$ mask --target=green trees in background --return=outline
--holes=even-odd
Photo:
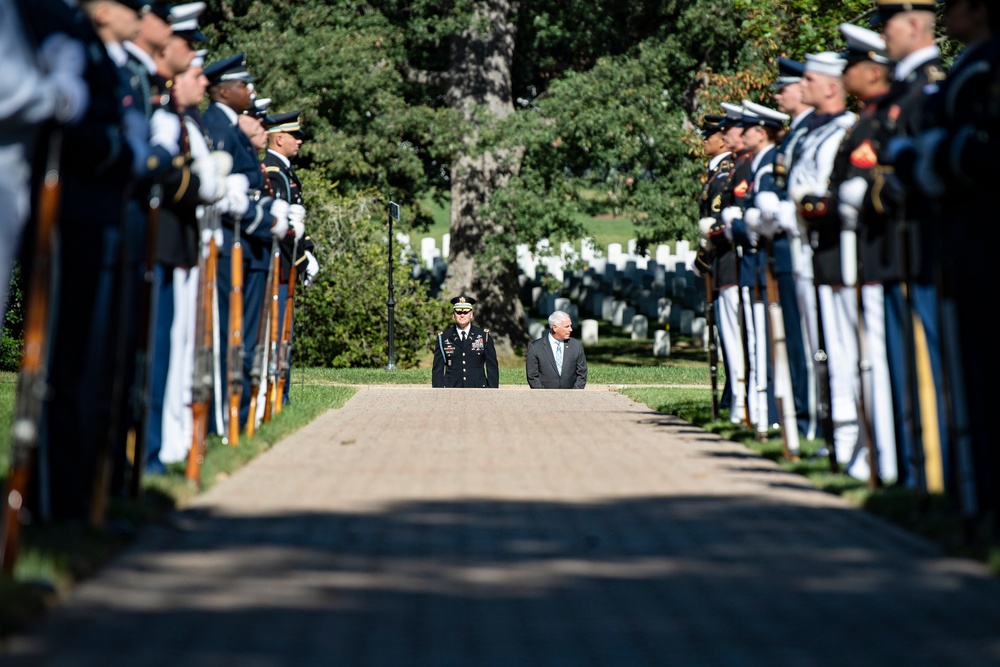
[[[410,227],[419,231],[432,221],[422,200],[451,203],[451,252],[447,291],[472,293],[481,299],[476,318],[497,332],[503,349],[525,343],[523,316],[516,289],[515,246],[549,239],[553,248],[583,236],[578,216],[611,213],[631,219],[640,247],[696,237],[696,199],[701,166],[700,141],[694,131],[702,114],[717,112],[721,101],[749,98],[768,105],[778,55],[801,59],[806,53],[844,48],[836,26],[843,21],[864,24],[874,7],[872,0],[587,0],[369,0],[298,0],[284,4],[250,0],[210,0],[200,22],[211,39],[208,62],[245,50],[260,97],[271,97],[273,112],[301,109],[308,137],[297,164],[307,182],[308,228],[313,237],[327,221],[320,214],[339,197],[390,198],[404,205]],[[314,310],[301,327],[297,350],[318,365],[382,364],[388,351],[369,334],[374,322],[385,326],[385,296],[371,297],[386,288],[384,217],[371,210],[369,235],[352,237],[351,261],[367,256],[371,272],[359,275],[342,265],[343,249],[319,242],[315,253],[324,268],[317,285],[352,285],[337,298],[321,299],[318,287],[303,296]],[[409,364],[408,335],[421,336],[425,312],[413,313],[417,325],[395,338],[400,365]],[[428,298],[401,268],[396,290],[414,294],[414,304]],[[395,310],[397,326],[410,325],[408,305]],[[356,355],[340,345],[360,345]],[[428,331],[447,323],[446,313]],[[415,345],[429,350],[430,338]],[[8,326],[4,337],[17,340]],[[955,48],[944,42],[946,57]]]

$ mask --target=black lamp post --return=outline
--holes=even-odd
[[[399,221],[400,206],[390,200],[389,205],[389,238],[388,247],[389,251],[388,264],[388,299],[387,303],[388,309],[388,363],[384,370],[396,370],[394,348],[394,309],[395,303],[394,299],[393,270],[393,220]]]

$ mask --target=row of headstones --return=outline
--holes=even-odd
[[[571,243],[563,243],[556,249],[546,240],[539,242],[533,251],[527,244],[521,244],[516,247],[518,268],[526,275],[533,277],[540,268],[558,280],[563,280],[567,269],[581,263],[602,272],[609,265],[623,271],[646,269],[654,263],[672,270],[676,267],[687,267],[695,255],[688,241],[677,241],[674,250],[667,244],[657,245],[651,256],[637,252],[637,240],[631,239],[624,248],[620,243],[610,243],[603,253],[599,252],[593,238],[585,238],[580,243],[580,251]],[[432,272],[446,265],[450,247],[450,233],[442,236],[440,249],[434,237],[423,237],[420,241],[419,259],[424,268]],[[409,235],[398,233],[395,239],[406,252],[414,253]]]
[[[547,317],[557,310],[568,313],[585,346],[598,344],[599,340],[599,321],[605,321],[618,328],[634,340],[653,338],[653,355],[658,356],[670,356],[671,348],[670,331],[690,337],[694,345],[706,346],[708,333],[703,302],[692,307],[684,306],[684,299],[676,301],[662,296],[655,303],[655,313],[651,312],[652,300],[643,301],[648,310],[642,312],[625,300],[606,294],[595,292],[590,300],[591,306],[587,308],[588,298],[574,302],[572,298],[548,292],[541,285],[533,284],[522,273],[521,281],[529,296],[524,301],[526,311],[536,314],[539,319],[528,319],[529,333],[533,339],[540,337],[547,331]],[[599,303],[599,309],[593,306]],[[581,320],[581,311],[585,317]]]
[[[626,252],[618,243],[610,244],[604,256],[598,256],[593,239],[583,239],[579,253],[573,244],[563,242],[557,252],[544,240],[532,253],[525,244],[517,247],[523,305],[542,319],[527,321],[532,338],[541,337],[547,329],[547,317],[556,310],[568,312],[585,345],[597,344],[598,338],[598,320],[607,321],[635,339],[649,339],[651,322],[653,327],[654,355],[670,356],[670,330],[691,337],[695,344],[707,344],[707,328],[704,313],[704,283],[688,269],[695,253],[687,241],[677,241],[675,253],[666,245],[657,245],[653,258],[637,253],[635,240],[629,241]],[[428,271],[432,281],[439,285],[443,283],[447,269],[445,258],[449,250],[450,235],[444,234],[440,251],[433,237],[421,239],[420,263],[414,267],[414,273]],[[564,283],[562,294],[549,294],[541,285],[540,279],[546,274]],[[396,238],[403,248],[412,253],[409,236],[398,234]]]

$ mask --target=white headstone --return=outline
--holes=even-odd
[[[441,250],[441,256],[447,259],[450,255],[450,233],[446,233],[442,235]]]
[[[599,335],[599,328],[598,321],[593,319],[586,319],[581,322],[581,342],[586,346],[594,345],[598,343]]]
[[[633,319],[636,315],[636,310],[632,305],[627,305],[622,312],[622,325],[623,333],[631,333]]]
[[[668,330],[659,329],[654,332],[654,343],[653,348],[654,356],[661,357],[669,357],[671,352],[670,333]]]
[[[623,324],[623,316],[627,305],[625,301],[619,300],[614,300],[611,320],[612,326],[621,327]]]
[[[533,320],[529,322],[528,329],[530,338],[533,340],[539,339],[547,333],[548,329],[547,321],[541,320]]]
[[[707,345],[707,321],[705,317],[695,317],[692,322],[691,331],[692,346],[696,347],[705,348]]]
[[[680,333],[683,335],[691,335],[695,314],[693,310],[685,309],[681,311],[680,328]]]
[[[632,318],[631,333],[631,338],[634,340],[645,340],[648,336],[648,319],[643,315],[636,315]]]

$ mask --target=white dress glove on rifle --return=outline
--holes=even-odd
[[[212,153],[195,159],[191,167],[191,172],[197,176],[199,180],[198,195],[202,202],[211,204],[222,198],[225,194],[225,178],[219,178],[215,162]]]
[[[249,182],[247,176],[239,173],[235,173],[226,177],[226,196],[217,203],[220,213],[229,213],[237,218],[241,218],[247,211],[249,207]]]
[[[48,75],[45,80],[55,89],[56,97],[54,116],[58,122],[72,124],[81,120],[89,104],[90,98],[89,87],[83,78],[84,67],[87,60],[85,51],[81,43],[63,33],[54,33],[45,39],[38,52],[39,61],[42,68]]]
[[[786,232],[789,236],[796,237],[800,236],[798,226],[796,205],[790,201],[781,201],[778,208],[777,219],[778,226]]]
[[[299,204],[290,204],[288,214],[289,226],[294,230],[295,238],[300,241],[303,238],[305,230],[304,221],[306,214],[305,208]]]
[[[318,262],[311,252],[305,250],[304,255],[307,261],[306,270],[306,277],[304,283],[308,287],[319,272],[319,266]]]
[[[270,229],[271,235],[280,240],[287,234],[289,226],[289,220],[288,216],[289,210],[289,203],[281,199],[275,199],[270,206],[270,212],[274,219],[274,221]]]
[[[732,241],[733,237],[732,230],[732,221],[742,217],[742,209],[737,206],[729,206],[722,210],[720,217],[725,226],[725,235],[728,240]]]

